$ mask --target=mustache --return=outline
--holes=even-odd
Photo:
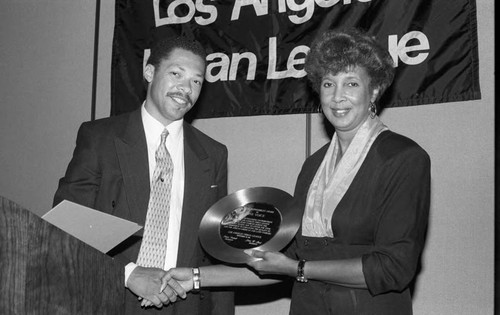
[[[193,104],[193,101],[189,95],[179,92],[168,92],[167,95],[169,97],[177,97],[185,99],[191,104]]]

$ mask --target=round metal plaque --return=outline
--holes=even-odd
[[[230,263],[245,263],[256,259],[242,252],[247,249],[267,251],[279,251],[291,241],[299,228],[302,215],[301,211],[294,205],[292,196],[280,189],[269,187],[255,187],[240,190],[223,198],[207,210],[200,224],[199,235],[202,246],[207,252],[217,259]]]

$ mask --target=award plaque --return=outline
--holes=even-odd
[[[276,188],[266,187],[255,187],[237,191],[221,199],[208,209],[200,223],[199,236],[202,245],[207,252],[217,259],[230,263],[245,263],[256,259],[243,252],[247,249],[252,249],[266,251],[279,251],[293,239],[300,225],[302,214],[300,210],[294,205],[292,196],[285,192]]]

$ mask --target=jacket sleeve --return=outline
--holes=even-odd
[[[95,147],[95,142],[85,122],[79,129],[76,142],[76,146],[71,160],[68,166],[64,177],[59,180],[59,185],[54,197],[53,204],[55,206],[65,199],[67,200],[93,208],[100,183],[101,176],[100,176],[98,160]]]
[[[219,189],[218,188],[218,193],[217,200],[219,200],[227,195],[228,168],[227,164],[228,162],[228,154],[227,147],[223,146],[221,150],[220,155],[221,155],[218,162],[217,167],[216,181]]]
[[[231,290],[220,289],[218,290],[212,290],[211,294],[211,298],[212,304],[211,314],[216,315],[235,315],[234,292]],[[220,151],[221,155],[220,156],[217,165],[217,169],[216,180],[218,187],[218,193],[217,200],[221,199],[227,195],[227,188],[228,166],[227,168],[228,153],[227,149],[224,145]]]
[[[380,200],[377,206],[381,213],[379,217],[375,232],[374,248],[371,252],[362,256],[363,271],[370,294],[375,295],[391,291],[401,291],[408,287],[415,275],[422,250],[424,245],[430,206],[430,160],[426,152],[419,148],[414,147],[403,152],[396,157],[389,160],[383,166],[383,172],[378,189]]]

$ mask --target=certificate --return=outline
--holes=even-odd
[[[129,221],[76,203],[64,200],[48,212],[42,216],[44,220],[52,224],[89,245],[104,253],[106,253],[123,241],[141,229],[142,227],[134,222]]]

